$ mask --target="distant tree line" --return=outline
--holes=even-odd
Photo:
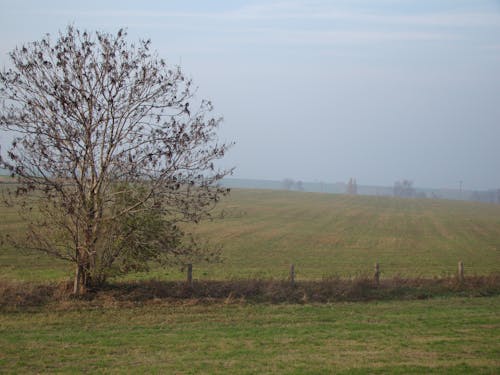
[[[304,183],[300,180],[296,181],[290,178],[286,178],[282,180],[282,185],[285,190],[292,190],[303,191],[305,190],[303,184]]]
[[[303,181],[286,178],[280,181],[265,181],[266,185],[262,188],[281,189],[298,191],[325,192],[339,194],[346,193],[344,194],[355,195],[359,194],[366,195],[391,196],[402,198],[417,198],[464,200],[500,204],[500,189],[493,189],[482,191],[471,191],[469,190],[460,192],[458,189],[416,189],[414,183],[411,179],[403,179],[394,182],[393,186],[374,186],[358,185],[356,178],[351,177],[347,182],[339,182],[334,184],[330,184],[322,182],[309,182],[305,187]],[[232,187],[245,187],[244,182],[234,186]],[[253,188],[255,185],[248,185]]]

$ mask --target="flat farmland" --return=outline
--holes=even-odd
[[[500,272],[500,206],[469,202],[423,199],[399,199],[387,197],[355,196],[263,190],[236,190],[225,199],[214,213],[214,219],[192,228],[202,238],[223,246],[222,257],[224,262],[217,264],[194,264],[195,279],[273,278],[277,279],[286,278],[290,264],[294,263],[298,280],[315,280],[330,276],[351,277],[372,275],[374,262],[380,262],[382,277],[402,276],[407,277],[420,277],[449,276],[455,274],[458,260],[464,261],[466,274],[479,275]],[[0,265],[3,277],[19,280],[56,280],[68,278],[71,274],[71,268],[42,254],[15,251],[4,244],[0,253]],[[23,228],[14,209],[2,207],[0,231],[19,235]],[[125,279],[139,279],[152,278],[172,280],[184,277],[177,268],[167,269],[153,268],[152,272],[129,275]]]
[[[419,199],[399,199],[383,197],[356,196],[253,190],[235,190],[224,203],[226,218],[205,223],[199,228],[199,232],[224,246],[225,264],[207,268],[207,277],[285,277],[290,263],[294,263],[299,278],[316,279],[333,275],[347,277],[372,274],[374,262],[380,262],[383,276],[443,276],[455,273],[458,261],[463,260],[468,273],[482,274],[500,271],[500,206],[458,201]]]
[[[191,298],[176,300],[156,298],[143,302],[120,300],[104,296],[95,300],[63,298],[35,306],[17,306],[15,298],[0,311],[0,373],[197,373],[377,374],[496,374],[500,372],[499,320],[500,296],[490,293],[488,297],[449,296],[426,299],[320,303],[260,303],[242,298],[203,299]],[[473,203],[431,200],[403,200],[388,198],[248,190],[235,190],[214,213],[214,220],[195,228],[201,237],[223,245],[224,263],[209,265],[195,264],[195,279],[286,278],[290,262],[296,265],[298,280],[314,280],[330,276],[354,277],[371,274],[374,262],[380,262],[383,276],[444,276],[454,274],[458,260],[464,260],[466,273],[481,275],[499,271],[500,227],[500,207]],[[71,266],[39,254],[14,250],[3,243],[0,254],[1,280],[28,281],[42,284],[48,281],[67,280],[71,277]],[[24,229],[14,208],[2,207],[0,230],[18,237]],[[161,280],[181,279],[185,277],[179,270],[154,268],[150,274],[132,274],[117,281],[155,278]]]

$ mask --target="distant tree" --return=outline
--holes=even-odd
[[[393,192],[394,196],[398,197],[409,198],[414,197],[415,195],[415,190],[413,187],[413,182],[409,180],[403,180],[401,181],[397,181],[394,183]]]
[[[352,178],[350,178],[346,186],[346,194],[351,194],[352,188],[353,183]]]
[[[221,119],[209,116],[213,105],[207,100],[195,101],[192,82],[177,67],[171,68],[151,50],[149,40],[131,44],[126,41],[126,33],[122,29],[116,34],[82,32],[70,26],[54,42],[49,35],[38,41],[16,48],[10,55],[13,68],[0,73],[0,95],[4,102],[0,115],[0,129],[14,131],[16,136],[8,153],[0,159],[0,164],[18,178],[17,196],[21,199],[22,212],[29,224],[26,243],[17,245],[42,251],[75,264],[75,293],[100,285],[113,273],[147,268],[148,261],[168,262],[178,259],[204,258],[210,261],[215,255],[187,237],[178,224],[182,222],[197,222],[209,216],[212,208],[228,191],[217,184],[231,170],[218,170],[214,163],[224,155],[230,145],[217,142],[216,131]],[[37,208],[32,211],[27,209],[33,205]]]
[[[282,185],[285,190],[291,190],[295,183],[294,179],[286,178],[282,180]]]
[[[295,185],[296,185],[296,189],[299,191],[304,191],[304,188],[303,183],[300,179],[299,181],[297,181]]]
[[[347,184],[346,193],[352,195],[356,195],[357,193],[358,192],[356,179],[352,178],[350,178]]]

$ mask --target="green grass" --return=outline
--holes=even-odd
[[[195,230],[203,236],[224,246],[222,264],[194,265],[194,277],[200,279],[265,278],[286,278],[290,262],[294,263],[298,280],[312,280],[334,275],[344,277],[371,275],[375,261],[381,264],[382,277],[401,275],[407,277],[421,276],[425,277],[454,275],[459,260],[464,261],[466,274],[487,274],[500,271],[500,206],[468,202],[422,199],[407,200],[381,197],[354,196],[257,190],[235,190],[219,207],[228,213],[224,219],[217,218],[211,222],[205,222]],[[3,277],[19,280],[57,280],[69,277],[73,268],[42,255],[20,254],[4,246],[0,251],[0,265]],[[13,211],[1,207],[0,233],[10,231],[20,233],[22,229]],[[185,277],[176,269],[157,269],[148,274],[142,273],[129,276],[125,279],[157,278],[171,280]]]
[[[254,304],[231,300],[209,304],[188,300],[173,303],[152,299],[143,305],[125,300],[120,302],[104,296],[99,302],[63,299],[44,306],[3,309],[0,313],[0,373],[217,373],[366,374],[407,373],[438,374],[500,373],[500,297],[474,298],[436,298],[427,300],[316,304]],[[374,262],[381,262],[382,276],[438,276],[454,274],[458,260],[464,260],[466,274],[486,274],[500,271],[500,206],[463,202],[398,199],[268,191],[235,190],[221,206],[228,214],[196,229],[203,236],[224,245],[224,264],[195,265],[194,274],[198,279],[265,278],[285,279],[290,262],[296,264],[297,280],[315,280],[329,275],[354,276],[371,274]],[[43,255],[16,251],[4,244],[0,248],[0,279],[41,282],[69,279],[72,267]],[[0,207],[0,232],[20,236],[24,228],[14,210]],[[131,275],[124,279],[156,278],[164,280],[185,278],[177,269],[154,269],[152,273]]]
[[[319,305],[250,305],[246,304],[182,305],[163,304],[125,308],[112,307],[96,309],[85,303],[73,305],[69,310],[45,308],[29,312],[0,313],[0,367],[3,373],[75,372],[98,373],[179,373],[186,374],[209,373],[293,373],[297,374],[348,373],[360,374],[369,373],[440,373],[438,374],[500,373],[500,315],[500,297],[462,298],[369,303],[343,303]]]
[[[458,260],[463,260],[468,272],[481,274],[500,271],[500,207],[467,202],[423,200],[407,200],[377,197],[350,196],[306,193],[292,193],[265,191],[234,191],[230,199],[225,203],[229,210],[228,218],[208,223],[200,228],[201,233],[225,245],[225,254],[228,260],[224,266],[208,268],[214,277],[240,276],[285,276],[290,263],[295,263],[299,278],[312,279],[334,274],[344,276],[371,274],[374,262],[381,262],[383,275],[389,276],[400,274],[407,276],[437,276],[454,273]]]

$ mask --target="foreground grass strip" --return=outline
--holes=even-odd
[[[73,303],[57,310],[44,308],[29,312],[4,312],[0,314],[0,367],[4,373],[35,372],[57,372],[174,373],[297,373],[440,373],[500,373],[500,315],[500,296],[483,298],[449,298],[426,300],[359,303],[340,303],[316,305],[218,304],[160,304],[128,308],[96,308],[84,303]]]

